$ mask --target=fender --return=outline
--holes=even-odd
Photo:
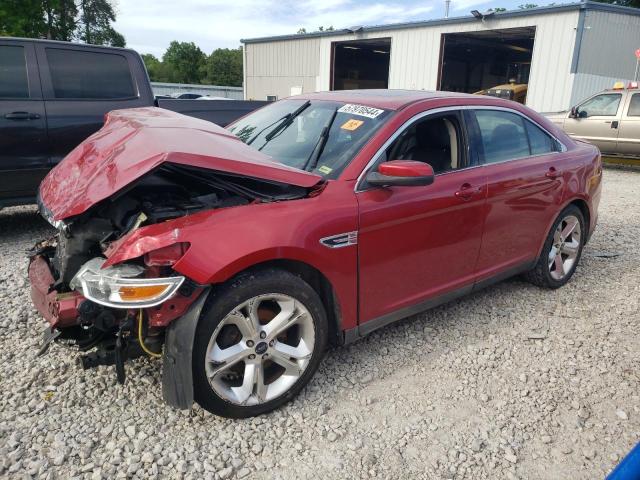
[[[212,288],[208,287],[192,305],[186,314],[172,322],[166,330],[163,359],[162,380],[162,386],[163,398],[166,403],[178,409],[190,409],[194,402],[194,394],[192,370],[192,355],[195,333],[200,315]]]
[[[329,182],[321,194],[315,197],[288,201],[265,203],[204,211],[164,222],[140,227],[111,244],[105,252],[107,259],[104,266],[114,265],[140,256],[151,251],[176,243],[189,243],[186,253],[172,266],[175,271],[202,285],[210,285],[226,281],[237,273],[254,265],[274,260],[295,260],[311,266],[322,273],[334,290],[342,316],[342,328],[347,329],[356,325],[358,316],[357,305],[357,239],[341,248],[333,248],[320,242],[324,238],[355,233],[358,228],[357,204],[352,184],[344,182]],[[318,212],[322,212],[322,221],[318,222]]]

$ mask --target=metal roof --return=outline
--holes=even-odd
[[[493,19],[497,20],[507,18],[556,13],[575,10],[596,10],[631,15],[640,16],[640,9],[636,8],[601,3],[587,0],[583,2],[537,7],[528,9],[521,9],[502,12],[495,12]],[[466,16],[417,21],[372,26],[358,27],[357,33],[385,31],[463,23],[478,22],[479,20],[472,15],[464,15]],[[322,31],[300,34],[293,34],[239,40],[245,44],[292,40],[353,34],[357,32],[353,29],[346,29]]]

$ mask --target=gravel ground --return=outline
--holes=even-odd
[[[353,345],[330,351],[313,381],[294,402],[279,411],[254,419],[234,421],[214,417],[197,407],[189,412],[175,411],[161,403],[160,362],[140,358],[128,366],[129,379],[124,386],[116,385],[113,367],[82,372],[75,364],[75,353],[56,344],[45,357],[34,357],[44,323],[30,306],[24,250],[46,234],[48,228],[31,207],[8,209],[0,213],[0,391],[0,476],[12,478],[221,478],[343,479],[348,478],[601,479],[640,438],[640,249],[640,173],[607,170],[598,228],[573,280],[559,291],[544,291],[514,278],[472,296],[390,326]]]

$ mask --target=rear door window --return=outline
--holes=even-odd
[[[476,110],[475,115],[481,140],[480,146],[483,151],[484,163],[495,163],[538,155],[542,155],[560,151],[560,144],[550,135],[532,122],[517,114],[504,111],[492,110]]]
[[[0,98],[11,99],[20,99],[29,98],[29,90],[26,59],[23,46],[2,45],[0,48]]]
[[[66,49],[47,48],[46,52],[54,93],[55,99],[118,99],[129,98],[137,96],[135,90],[128,62],[125,56],[117,54],[81,51]]]
[[[476,110],[475,114],[480,133],[484,155],[484,163],[495,163],[530,156],[530,151],[523,117],[516,114],[503,111],[491,110]]]

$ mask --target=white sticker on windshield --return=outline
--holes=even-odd
[[[353,104],[346,104],[337,111],[341,113],[345,113],[362,116],[373,119],[382,114],[384,110],[366,106]]]

